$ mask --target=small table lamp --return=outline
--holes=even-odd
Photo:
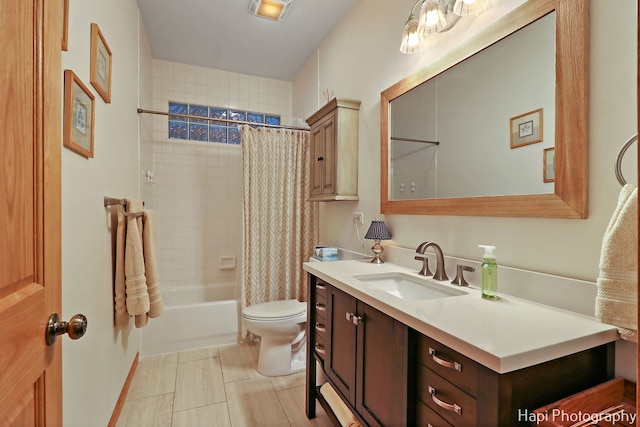
[[[384,250],[380,243],[381,240],[390,240],[391,236],[384,222],[379,220],[373,220],[365,236],[365,239],[370,239],[376,241],[371,251],[374,253],[374,257],[371,262],[372,263],[380,264],[385,262],[379,257]]]

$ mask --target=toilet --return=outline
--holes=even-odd
[[[243,322],[246,329],[261,338],[257,371],[261,374],[267,376],[275,376],[286,375],[304,370],[306,361],[306,327],[307,317],[306,302],[300,302],[294,299],[275,301],[257,304],[244,308],[242,312]]]

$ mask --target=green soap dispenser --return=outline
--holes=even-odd
[[[494,300],[498,299],[497,292],[497,269],[496,258],[494,252],[496,248],[495,246],[487,245],[479,245],[479,247],[484,248],[485,252],[482,259],[482,263],[481,268],[482,274],[481,297],[487,299]]]

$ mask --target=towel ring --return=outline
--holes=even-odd
[[[638,134],[635,135],[628,139],[625,143],[621,148],[618,154],[615,166],[615,171],[616,177],[621,185],[623,186],[627,183],[623,176],[621,168],[622,168],[622,160],[626,152],[631,145],[638,140]]]

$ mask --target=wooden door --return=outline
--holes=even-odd
[[[327,294],[328,316],[327,351],[326,349],[325,369],[327,376],[331,379],[337,390],[344,395],[355,408],[356,390],[356,359],[357,327],[353,322],[350,316],[356,314],[357,299],[329,285]]]
[[[61,32],[61,8],[59,0],[0,0],[0,42],[4,56],[0,64],[0,171],[0,325],[0,426],[61,426],[61,351],[59,343],[48,347],[45,342],[45,328],[49,314],[60,310],[61,249],[60,222],[60,144],[61,77],[60,64]]]

